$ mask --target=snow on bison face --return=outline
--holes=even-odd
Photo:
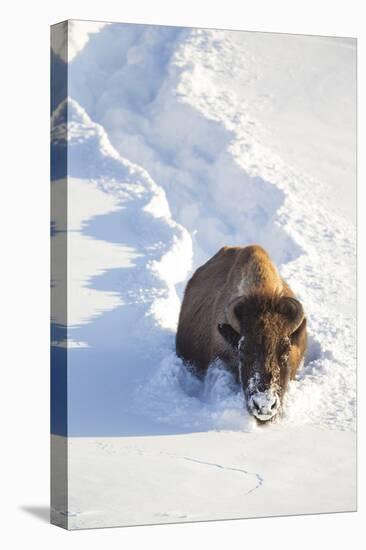
[[[264,422],[272,419],[280,410],[283,398],[290,376],[290,367],[288,362],[290,347],[290,339],[286,336],[280,336],[274,339],[259,333],[254,340],[241,337],[238,344],[239,370],[239,376],[245,395],[249,412],[260,421]]]
[[[218,325],[219,331],[231,346],[236,356],[238,371],[238,376],[246,398],[247,407],[250,413],[261,422],[265,422],[274,418],[281,408],[282,402],[291,374],[290,356],[291,350],[291,336],[298,328],[304,318],[301,304],[295,298],[282,298],[275,300],[258,300],[253,298],[244,300],[236,304],[234,312],[238,321],[239,333],[229,324]]]

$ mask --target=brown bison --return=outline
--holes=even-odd
[[[234,373],[244,392],[249,412],[262,422],[272,419],[281,410],[282,402],[289,380],[293,379],[304,357],[307,343],[306,320],[302,306],[286,283],[281,277],[265,250],[258,245],[242,247],[224,247],[194,273],[186,288],[180,314],[176,340],[176,353],[199,375],[203,377],[212,361],[218,358]]]

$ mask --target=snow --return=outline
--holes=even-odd
[[[68,472],[69,496],[68,529],[130,525],[194,521],[333,512],[355,509],[356,476],[355,471],[355,441],[350,432],[322,431],[307,427],[302,430],[271,430],[265,434],[224,431],[160,437],[158,442],[155,436],[115,438],[71,438],[68,442],[69,468]],[[54,514],[54,521],[63,523],[64,518]],[[308,441],[312,442],[311,457],[308,448]]]
[[[58,54],[63,61],[72,61],[75,56],[83,49],[89,40],[91,35],[97,33],[108,24],[104,22],[88,21],[83,21],[69,20],[69,21],[61,23],[65,28],[65,33],[67,32],[67,49],[65,46],[66,34],[58,33],[55,37],[57,39],[53,42],[52,47],[54,53]]]
[[[67,342],[68,366],[69,504],[68,521],[71,528],[355,509],[355,500],[355,242],[354,209],[355,175],[355,42],[344,39],[114,24],[90,28],[75,20],[69,40],[78,44],[69,60],[69,97],[58,106],[52,117],[52,143],[56,153],[65,147],[65,112],[68,116],[68,319]],[[174,336],[184,285],[194,270],[224,245],[242,245],[255,242],[265,247],[303,303],[309,322],[309,354],[296,380],[290,384],[282,417],[263,429],[246,411],[240,389],[218,361],[210,369],[207,378],[201,382],[185,369],[174,353]],[[62,237],[62,220],[55,216],[54,244]],[[58,174],[51,184],[61,191],[65,183],[65,174]],[[63,287],[56,277],[52,290],[56,295]],[[53,345],[65,347],[65,339],[55,339]],[[273,448],[281,469],[273,464]],[[62,317],[53,319],[56,324],[66,323]]]

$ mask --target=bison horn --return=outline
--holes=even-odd
[[[235,309],[238,304],[243,301],[243,296],[239,296],[230,302],[226,308],[225,312],[226,314],[227,321],[239,334],[240,332],[240,325],[239,320],[235,312]]]
[[[302,306],[300,302],[296,299],[292,297],[282,297],[278,303],[277,312],[285,316],[288,322],[289,334],[293,333],[298,329],[302,322],[304,318],[304,311]]]

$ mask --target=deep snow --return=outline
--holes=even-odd
[[[355,43],[339,39],[114,24],[96,28],[74,21],[71,40],[78,45],[69,58],[69,96],[53,114],[53,147],[63,147],[66,100],[68,108],[68,255],[68,436],[91,436],[95,439],[71,439],[69,445],[71,471],[69,494],[75,516],[69,524],[73,527],[186,520],[353,509],[354,503],[355,345],[355,229],[354,225]],[[309,319],[310,342],[307,362],[289,389],[284,416],[275,425],[259,428],[246,412],[240,390],[220,364],[213,365],[203,383],[188,374],[174,353],[174,335],[184,284],[192,271],[225,244],[263,244],[303,302]],[[226,467],[222,490],[234,491],[230,506],[209,496],[210,506],[201,516],[193,508],[192,467],[206,460],[197,448],[211,447],[209,462],[231,464],[237,445],[251,453],[251,469],[263,482],[249,502],[237,489],[237,473]],[[138,498],[144,500],[157,484],[168,496],[153,508],[125,507],[118,496],[107,505],[98,499],[110,476],[121,492],[133,495],[136,479],[109,469],[109,454],[98,455],[106,440],[95,436],[131,436],[108,442],[118,455],[138,436],[141,444],[154,446],[154,458],[142,451],[141,471],[147,465],[155,480],[151,488],[147,482],[139,485]],[[272,447],[281,456],[307,457],[308,471],[292,469],[290,488],[281,474],[287,508],[276,502],[263,509],[263,502],[274,498],[276,470],[267,462]],[[183,443],[196,463],[181,469],[177,460],[166,464],[158,459],[166,443],[172,456]],[[166,467],[185,489],[183,503],[175,505],[167,488],[171,481],[163,475]],[[318,508],[310,499],[317,485],[330,494]],[[221,482],[212,469],[205,469],[209,487]],[[303,500],[297,488],[306,481],[312,488]],[[89,453],[96,457],[90,472],[83,461]],[[317,467],[323,477],[321,482],[311,474]],[[51,185],[63,185],[62,177],[56,177]],[[333,459],[338,469],[325,468]],[[260,464],[255,462],[256,452],[262,453]],[[62,338],[53,345],[66,346]],[[234,468],[243,466],[239,457]]]

